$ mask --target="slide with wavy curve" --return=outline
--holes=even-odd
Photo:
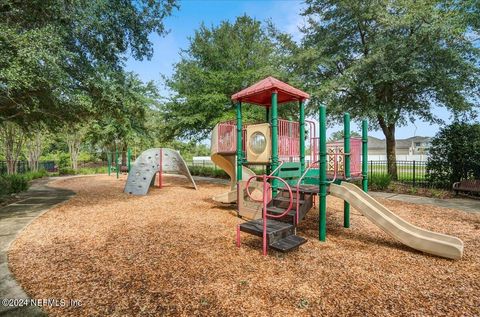
[[[230,190],[226,192],[217,195],[213,197],[213,200],[218,202],[225,203],[235,203],[237,200],[236,177],[236,155],[224,155],[217,153],[212,153],[211,158],[212,162],[225,171],[229,175],[230,179]],[[252,176],[255,176],[255,173],[247,167],[242,167],[242,179],[246,180]]]
[[[358,211],[392,237],[404,244],[414,249],[442,257],[453,259],[460,259],[463,254],[463,241],[455,237],[426,230],[409,223],[392,212],[369,195],[353,184],[342,182],[341,185],[330,184],[330,194],[348,202]]]

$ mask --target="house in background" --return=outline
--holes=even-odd
[[[429,137],[416,136],[405,139],[396,139],[396,159],[399,161],[405,160],[406,161],[426,161],[430,145],[431,138]],[[368,161],[382,161],[386,160],[386,140],[370,136],[368,138]]]

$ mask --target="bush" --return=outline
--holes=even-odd
[[[5,178],[0,176],[0,197],[7,195],[10,193],[10,184]]]
[[[87,167],[83,168],[81,168],[75,173],[83,175],[107,173],[107,167]]]
[[[25,178],[29,181],[36,179],[41,178],[47,175],[48,174],[47,171],[46,171],[42,169],[43,170],[41,170],[34,172],[29,172],[22,174]]]
[[[388,189],[389,186],[391,182],[391,176],[387,174],[374,174],[370,177],[369,182],[369,189],[374,190],[382,191]]]
[[[190,168],[189,166],[190,173],[194,176],[198,176],[211,177],[227,179],[229,178],[228,174],[223,170],[219,168],[210,167],[196,166],[191,166]]]
[[[17,193],[23,191],[27,190],[29,185],[28,183],[28,179],[24,175],[18,174],[15,174],[11,175],[3,175],[2,177],[4,181],[6,181],[7,194]]]
[[[470,124],[456,122],[441,129],[432,140],[427,164],[428,176],[429,180],[434,186],[448,188],[455,182],[465,179],[480,179],[480,143],[480,124]]]
[[[78,172],[71,168],[60,168],[59,171],[59,175],[76,175],[77,173]]]

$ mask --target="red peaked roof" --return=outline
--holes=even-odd
[[[266,106],[271,106],[271,96],[272,92],[277,91],[277,100],[278,104],[294,101],[304,100],[309,98],[309,94],[306,93],[283,82],[273,77],[270,76],[243,90],[232,95],[231,99],[234,101],[238,101]]]

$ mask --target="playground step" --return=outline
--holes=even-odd
[[[269,244],[273,243],[286,237],[294,234],[294,225],[284,222],[270,219],[267,222],[267,239]],[[256,219],[240,224],[240,231],[252,234],[261,237],[263,236],[263,219]]]
[[[275,242],[269,245],[271,248],[281,252],[287,252],[297,248],[301,245],[307,242],[308,241],[304,238],[295,235],[291,235],[287,237],[286,237]]]
[[[289,197],[286,197],[278,196],[273,199],[275,201],[287,202],[291,202],[290,201]],[[306,201],[301,199],[299,201],[300,204],[302,204]],[[294,196],[292,200],[294,204],[295,202],[296,204],[296,200],[297,201],[295,197]]]
[[[315,194],[319,193],[319,186],[315,185],[301,185],[299,188],[300,192],[311,194]],[[288,193],[288,189],[285,187],[281,187],[277,189],[281,191],[287,191]]]

